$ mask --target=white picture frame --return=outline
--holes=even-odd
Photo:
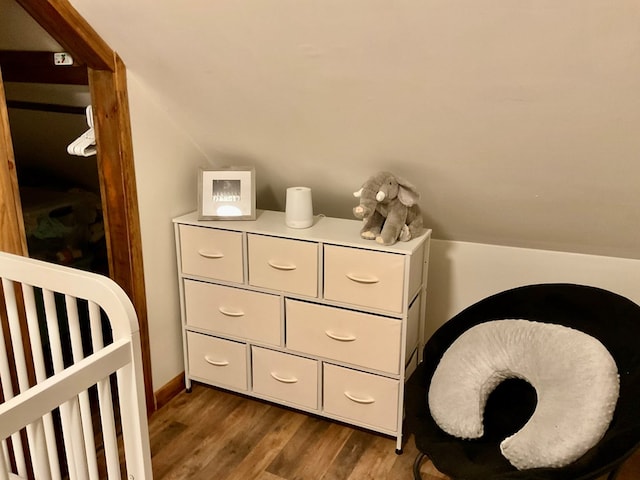
[[[214,168],[200,167],[198,177],[198,220],[254,220],[256,216],[255,206],[256,202],[255,193],[255,167],[229,166],[227,167]]]

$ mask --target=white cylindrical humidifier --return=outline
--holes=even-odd
[[[286,191],[285,224],[291,228],[307,228],[313,225],[313,210],[311,189],[307,187],[289,187]]]

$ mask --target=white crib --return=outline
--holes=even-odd
[[[122,289],[111,280],[99,275],[0,252],[0,380],[0,438],[2,445],[0,456],[0,480],[16,479],[55,480],[66,478],[80,480],[101,478],[139,480],[152,479],[151,462],[141,362],[141,348],[136,314],[130,301]]]

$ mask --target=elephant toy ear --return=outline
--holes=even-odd
[[[397,178],[399,188],[397,197],[402,204],[408,207],[410,207],[418,203],[420,196],[415,186],[409,182],[401,178]]]

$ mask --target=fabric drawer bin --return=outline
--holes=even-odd
[[[267,349],[252,346],[253,384],[253,391],[262,395],[286,402],[317,410],[318,396],[318,362],[313,360]]]
[[[323,410],[330,414],[366,425],[385,429],[391,431],[397,431],[398,405],[398,393],[399,381],[392,379],[324,363],[324,381]]]
[[[313,297],[318,297],[318,247],[315,243],[267,236],[248,234],[249,278],[250,285]]]
[[[185,279],[184,284],[184,289],[187,325],[208,330],[215,333],[253,340],[260,342],[276,345],[280,344],[281,335],[280,326],[280,298],[275,295],[261,293]]]
[[[403,311],[403,303],[405,260],[405,256],[391,253],[371,251],[338,246],[326,245],[324,249],[324,295],[326,299],[398,313]]]
[[[186,274],[194,275],[238,283],[243,283],[242,237],[242,233],[222,230],[183,225],[179,225],[182,268],[182,271]]]
[[[247,379],[246,344],[231,341],[187,331],[187,342],[190,376],[210,383],[228,387],[239,390],[247,390]]]
[[[293,350],[323,357],[390,373],[398,374],[400,370],[401,321],[396,319],[288,299],[286,303],[287,347]]]

